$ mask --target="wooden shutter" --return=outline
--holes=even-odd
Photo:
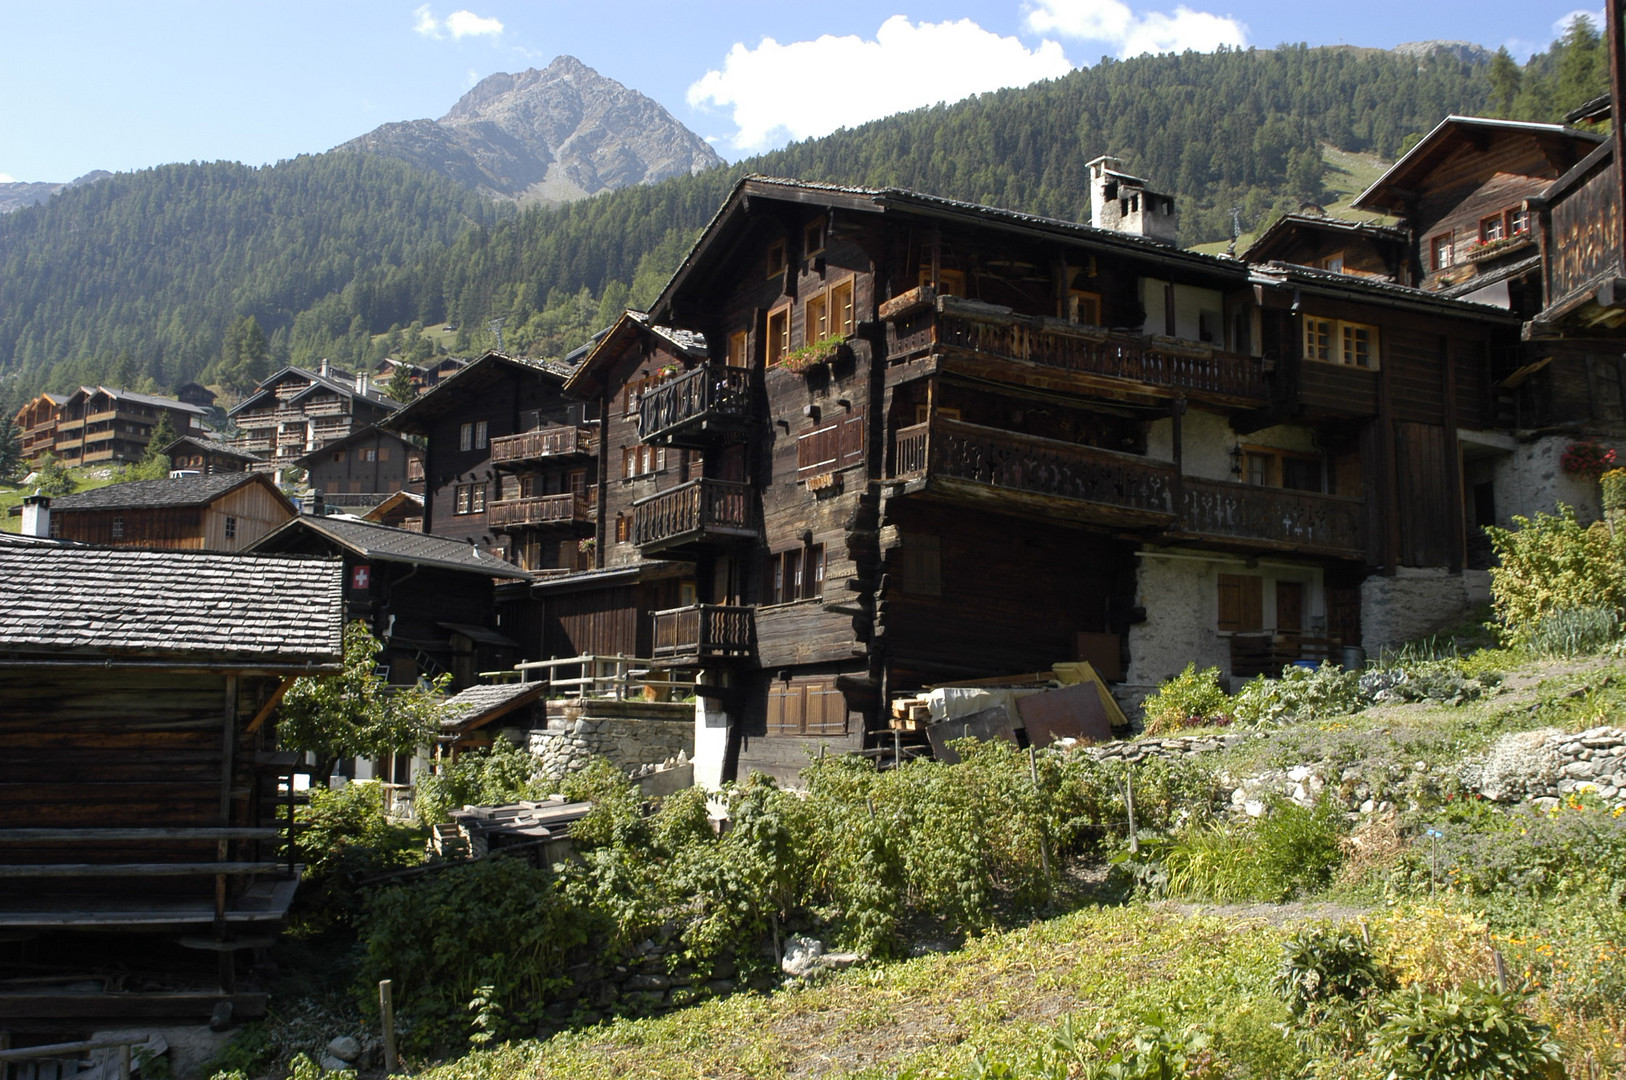
[[[810,475],[832,471],[836,468],[840,450],[840,424],[830,423],[798,437],[798,479],[804,479]]]
[[[804,727],[805,733],[811,735],[846,735],[848,720],[845,696],[835,685],[834,680],[820,680],[808,684],[806,691],[806,721]]]
[[[840,423],[837,468],[843,468],[863,462],[865,455],[865,435],[863,410],[859,409]]]
[[[1262,629],[1262,577],[1220,574],[1218,578],[1218,630],[1224,632],[1238,632]]]

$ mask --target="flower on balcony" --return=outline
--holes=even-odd
[[[845,338],[839,335],[833,335],[792,351],[785,355],[776,366],[781,366],[796,374],[803,374],[834,359],[845,345]]]
[[[1566,474],[1596,480],[1614,467],[1617,457],[1615,449],[1605,447],[1593,439],[1583,439],[1570,444],[1561,457],[1561,466]]]
[[[663,379],[672,378],[681,372],[681,366],[675,363],[671,363],[663,366],[658,369],[656,374]]]
[[[1530,234],[1527,230],[1488,240],[1474,240],[1469,242],[1464,249],[1464,258],[1469,261],[1475,261],[1492,257],[1501,252],[1521,247],[1533,241]]]
[[[577,548],[578,552],[584,554],[592,554],[596,549],[596,538],[592,537],[578,539]]]

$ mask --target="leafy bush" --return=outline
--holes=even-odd
[[[1363,699],[1374,704],[1428,701],[1459,705],[1478,699],[1501,682],[1500,672],[1482,663],[1477,667],[1477,674],[1469,675],[1461,660],[1453,657],[1431,660],[1404,662],[1371,669],[1358,675],[1358,688]]]
[[[1219,685],[1220,668],[1212,667],[1199,671],[1193,661],[1184,670],[1161,685],[1143,704],[1146,732],[1153,735],[1165,734],[1184,728],[1227,724],[1231,722],[1229,694]]]
[[[1377,1018],[1376,1005],[1379,996],[1394,989],[1394,977],[1378,963],[1362,939],[1343,927],[1322,924],[1303,928],[1285,943],[1285,954],[1271,984],[1299,1026],[1307,1051],[1325,1048],[1345,1056],[1357,1050]]]
[[[1238,722],[1254,726],[1262,726],[1291,721],[1313,721],[1356,712],[1366,705],[1360,686],[1360,673],[1343,669],[1329,662],[1313,669],[1292,666],[1285,668],[1279,678],[1274,680],[1259,676],[1245,684],[1234,699],[1234,712]]]
[[[449,821],[451,812],[466,805],[488,806],[509,803],[522,799],[542,797],[543,792],[534,777],[536,763],[532,755],[497,737],[489,748],[479,748],[462,752],[449,762],[442,762],[433,774],[420,776],[416,781],[415,807],[420,821],[427,825]]]
[[[1388,1004],[1388,1018],[1372,1033],[1373,1060],[1395,1080],[1520,1080],[1563,1075],[1557,1045],[1549,1040],[1550,1028],[1531,1019],[1520,1010],[1523,994],[1501,992],[1473,983],[1461,988],[1436,994],[1417,989],[1394,996]]]
[[[296,820],[300,827],[297,849],[308,870],[298,894],[300,905],[307,908],[317,930],[331,920],[345,921],[361,911],[366,899],[357,882],[361,877],[416,864],[423,859],[425,835],[421,829],[387,819],[384,810],[385,792],[381,784],[367,781],[351,782],[339,789],[311,788],[308,804],[297,809]]]
[[[365,950],[361,987],[371,987],[386,978],[394,980],[395,998],[405,1034],[403,1047],[419,1052],[462,1041],[467,1035],[492,1032],[499,1037],[535,1021],[549,996],[568,985],[567,968],[570,952],[587,941],[595,925],[589,913],[568,902],[551,874],[516,858],[495,857],[448,869],[380,891],[363,921],[362,940]],[[471,1019],[467,1005],[478,994],[499,1006]],[[477,1019],[485,1026],[469,1031]]]
[[[1561,505],[1557,516],[1538,514],[1532,519],[1514,517],[1515,529],[1486,528],[1501,564],[1492,569],[1493,605],[1505,642],[1529,645],[1541,621],[1554,613],[1600,606],[1619,611],[1626,603],[1626,536],[1617,536],[1604,524],[1581,525],[1571,507]]]

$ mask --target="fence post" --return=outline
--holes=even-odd
[[[1051,887],[1053,878],[1046,830],[1042,813],[1039,823],[1039,835],[1042,864],[1048,891]],[[1030,778],[1036,796],[1042,795],[1036,764],[1036,751],[1031,742],[1027,749]],[[1040,806],[1042,812],[1042,799]]]
[[[1124,786],[1129,836],[1129,849],[1132,854],[1138,853],[1138,840],[1134,809],[1132,783],[1132,766],[1126,769]]]
[[[384,1044],[385,1067],[386,1073],[392,1074],[397,1071],[398,1065],[392,994],[392,980],[386,979],[379,982],[379,995]]]

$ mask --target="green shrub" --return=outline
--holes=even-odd
[[[498,1037],[535,1022],[548,998],[570,984],[566,973],[572,950],[585,943],[598,925],[591,914],[570,903],[550,873],[516,858],[497,857],[447,869],[379,891],[362,923],[365,956],[360,986],[368,989],[384,978],[393,979],[397,1010],[408,1033],[402,1041],[405,1049],[421,1052],[465,1041],[470,1034],[490,1033]],[[480,995],[489,1008],[472,1017],[467,1005]]]
[[[449,762],[442,762],[432,775],[421,775],[416,780],[415,807],[420,821],[426,825],[449,821],[451,812],[467,805],[485,806],[500,805],[543,795],[541,787],[534,779],[536,762],[533,756],[499,737],[489,747],[463,751]]]
[[[1514,517],[1515,529],[1486,528],[1501,565],[1492,569],[1493,605],[1505,642],[1528,645],[1542,620],[1553,613],[1599,607],[1620,610],[1626,603],[1626,535],[1616,536],[1606,524],[1581,525],[1571,507],[1561,505],[1557,516],[1538,514],[1532,519]]]
[[[308,804],[297,809],[296,820],[300,828],[296,847],[307,874],[298,894],[300,906],[307,909],[311,929],[324,929],[330,921],[344,921],[360,912],[366,900],[358,879],[374,874],[417,864],[424,858],[425,833],[419,828],[389,820],[384,813],[385,788],[376,781],[352,782],[334,791],[321,786],[310,789]]]
[[[1272,803],[1263,816],[1244,823],[1213,826],[1198,825],[1176,832],[1161,855],[1167,874],[1167,886],[1169,894],[1225,902],[1241,900],[1280,901],[1327,886],[1342,859],[1343,822],[1332,800],[1326,798],[1311,809],[1281,799]]]
[[[1166,734],[1183,728],[1226,724],[1230,723],[1230,696],[1219,684],[1220,668],[1212,667],[1199,671],[1193,661],[1179,674],[1164,682],[1143,704],[1146,732],[1153,735]]]
[[[1524,995],[1502,992],[1472,983],[1460,989],[1436,994],[1416,989],[1393,996],[1388,1001],[1388,1018],[1372,1033],[1373,1060],[1395,1080],[1515,1080],[1563,1076],[1557,1045],[1547,1039],[1551,1029],[1527,1017],[1520,1009]]]
[[[1357,1050],[1374,1021],[1377,997],[1394,989],[1394,979],[1375,958],[1361,938],[1342,927],[1323,924],[1303,928],[1285,943],[1283,959],[1271,983],[1300,1028],[1306,1049],[1326,1048],[1345,1055]]]
[[[1312,721],[1357,712],[1366,705],[1360,686],[1361,672],[1345,670],[1328,662],[1315,669],[1287,666],[1276,680],[1259,676],[1247,683],[1234,698],[1233,707],[1237,722],[1251,726],[1260,726],[1293,721]]]

